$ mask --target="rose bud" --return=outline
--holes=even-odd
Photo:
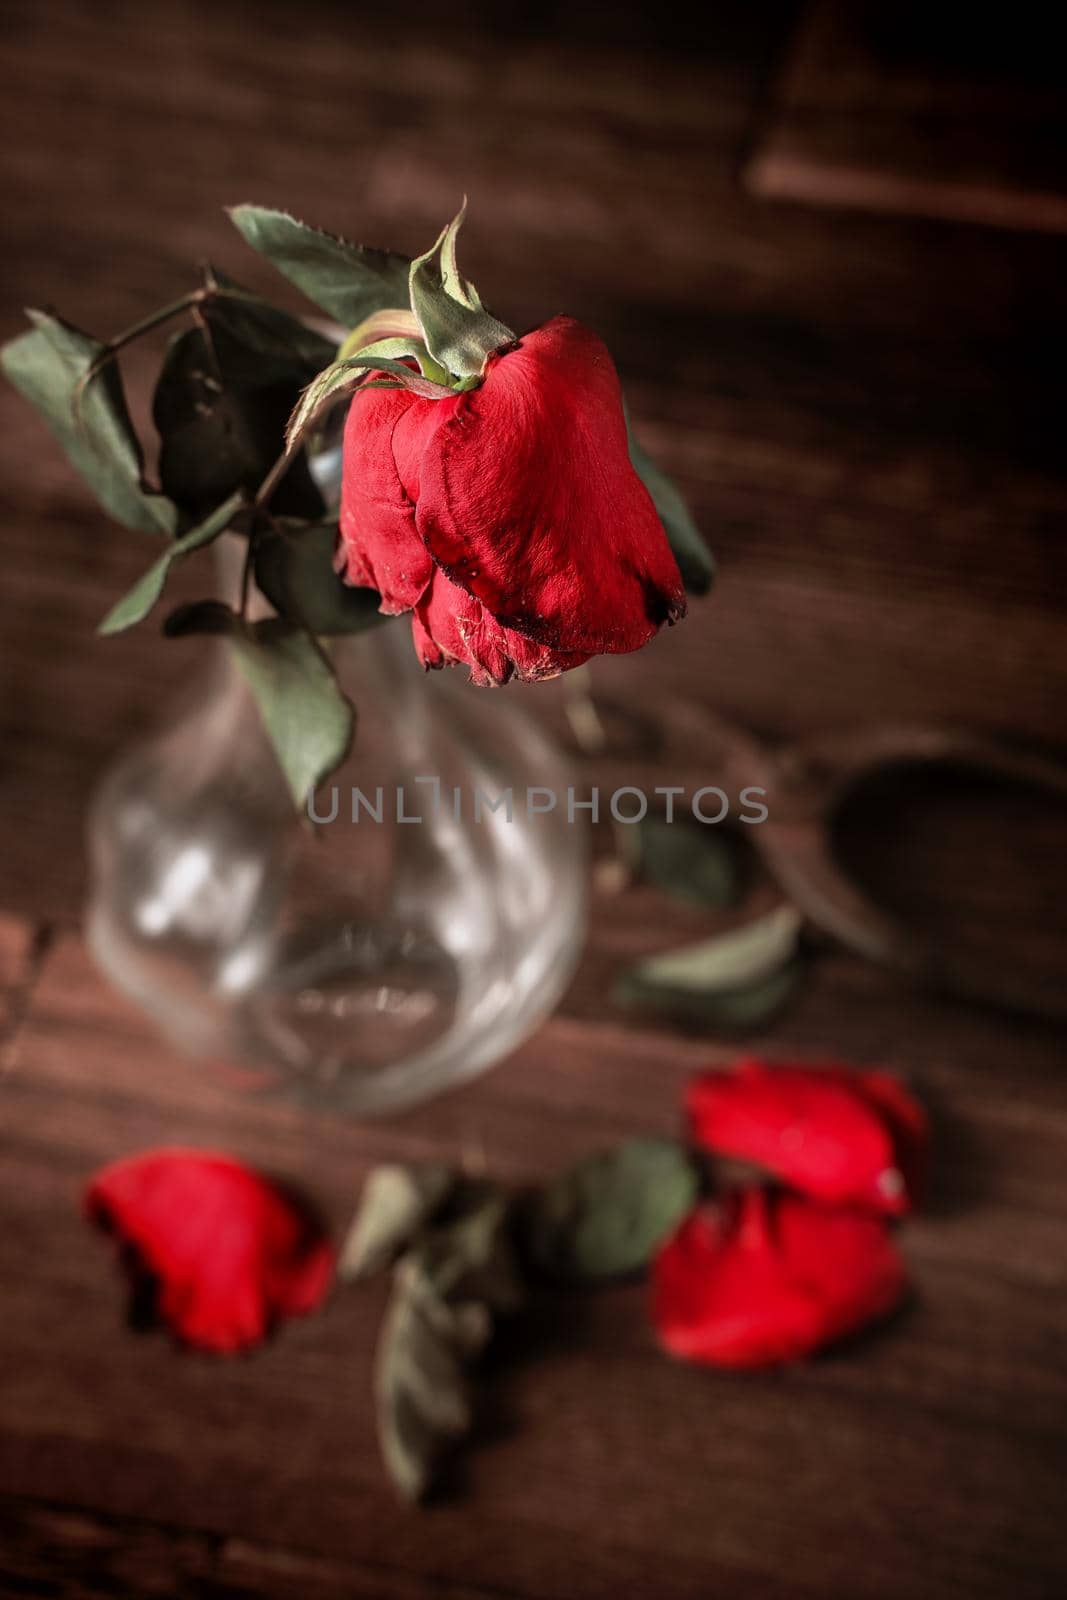
[[[553,677],[599,653],[634,652],[687,609],[680,571],[650,496],[631,464],[618,378],[609,353],[599,338],[572,318],[556,317],[489,359],[480,386],[444,399],[429,399],[406,388],[357,389],[346,421],[338,566],[349,583],[378,589],[383,613],[412,612],[415,649],[426,668],[465,662],[478,684]]]
[[[731,1192],[717,1209],[693,1212],[659,1252],[653,1267],[653,1320],[660,1342],[669,1353],[685,1360],[732,1368],[755,1368],[797,1360],[889,1313],[901,1300],[907,1279],[884,1220],[870,1213],[827,1207],[788,1192],[754,1187]]]
[[[826,1201],[862,1205],[892,1216],[906,1215],[920,1197],[928,1138],[928,1123],[923,1109],[896,1079],[882,1072],[861,1072],[836,1064],[813,1066],[773,1066],[748,1058],[729,1071],[709,1071],[691,1080],[686,1092],[686,1108],[695,1141],[712,1152],[757,1164],[803,1192]]]
[[[86,1188],[87,1215],[123,1242],[123,1260],[132,1282],[135,1302],[165,1323],[181,1342],[207,1350],[226,1354],[261,1342],[278,1318],[309,1313],[323,1300],[333,1273],[333,1251],[320,1230],[284,1190],[226,1155],[194,1150],[160,1149],[115,1162],[97,1173]]]

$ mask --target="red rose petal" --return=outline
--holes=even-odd
[[[230,1352],[259,1343],[279,1317],[305,1314],[315,1309],[327,1292],[333,1272],[333,1248],[301,1208],[278,1186],[226,1155],[196,1150],[160,1149],[115,1162],[96,1173],[87,1187],[85,1201],[88,1215],[127,1245],[126,1262],[137,1290],[152,1288],[155,1312],[184,1343],[218,1352]]]
[[[394,615],[411,609],[420,599],[429,584],[434,564],[415,526],[415,507],[401,486],[393,458],[392,436],[399,420],[412,404],[432,405],[404,389],[365,389],[357,392],[349,409],[344,435],[342,500],[339,520],[341,569],[348,583],[377,589],[381,596],[381,612]]]
[[[502,685],[514,677],[534,681],[554,676],[589,659],[586,655],[562,655],[498,623],[479,600],[452,582],[441,569],[435,569],[429,587],[415,609],[412,626],[416,652],[425,667],[436,668],[450,662],[469,664],[473,683]]]
[[[903,1180],[902,1202],[894,1214],[903,1214],[921,1203],[925,1188],[929,1138],[929,1120],[923,1107],[895,1076],[882,1071],[869,1071],[856,1074],[859,1087],[866,1099],[884,1117],[892,1138],[897,1169]]]
[[[685,597],[679,571],[652,501],[631,463],[618,379],[609,352],[598,337],[572,318],[557,317],[522,338],[517,348],[491,360],[482,387],[437,408],[437,428],[418,459],[416,523],[436,563],[457,583],[479,599],[499,622],[563,653],[628,652],[648,642],[663,623],[685,614]],[[397,460],[405,477],[407,418],[396,434]]]
[[[730,1071],[709,1071],[690,1081],[686,1094],[686,1107],[695,1140],[709,1150],[760,1164],[797,1189],[825,1201],[865,1205],[889,1215],[905,1215],[918,1200],[927,1141],[927,1122],[922,1108],[895,1079],[884,1073],[860,1073],[835,1063],[816,1066],[772,1066],[749,1058]]]
[[[732,1368],[755,1368],[797,1360],[887,1314],[901,1299],[907,1279],[884,1220],[870,1213],[827,1207],[788,1192],[755,1187],[730,1193],[716,1211],[700,1210],[690,1215],[658,1254],[653,1267],[653,1320],[661,1343],[673,1355],[691,1361]]]

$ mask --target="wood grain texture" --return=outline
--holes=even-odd
[[[1011,228],[1067,233],[1067,96],[1052,12],[1032,0],[1021,0],[1007,29],[1002,18],[950,0],[932,8],[912,0],[808,0],[793,40],[768,128],[747,167],[747,178],[755,193],[770,198],[916,214]]]
[[[0,914],[0,1073],[5,1068],[17,1029],[25,1011],[43,947],[43,941],[32,926],[19,919]]]
[[[1057,1505],[1067,1396],[1064,1359],[1063,1182],[1067,1135],[1056,1043],[1039,1030],[1013,1041],[1014,1071],[1003,1072],[1004,1041],[984,1021],[929,1001],[902,1007],[879,975],[830,961],[772,1043],[784,1052],[834,1047],[907,1066],[939,1120],[937,1187],[929,1212],[901,1237],[917,1289],[914,1304],[889,1328],[803,1370],[747,1380],[698,1373],[663,1360],[653,1349],[640,1288],[548,1302],[507,1333],[489,1372],[487,1418],[461,1478],[462,1495],[420,1515],[398,1509],[382,1479],[374,1447],[369,1375],[383,1288],[339,1291],[321,1316],[286,1327],[270,1348],[243,1362],[221,1363],[177,1355],[162,1336],[134,1338],[122,1325],[122,1292],[106,1242],[90,1236],[78,1214],[79,1187],[95,1165],[119,1152],[166,1141],[228,1148],[310,1192],[340,1231],[368,1165],[377,1159],[486,1151],[496,1172],[519,1181],[547,1174],[568,1158],[628,1131],[673,1128],[677,1093],[687,1072],[726,1048],[564,1015],[482,1083],[386,1125],[357,1124],[242,1100],[219,1072],[170,1057],[136,1016],[102,990],[76,938],[60,940],[46,962],[5,1086],[2,1368],[13,1377],[0,1398],[0,1488],[103,1516],[102,1550],[149,1548],[170,1572],[234,1539],[325,1561],[387,1572],[398,1585],[421,1574],[472,1592],[603,1596],[622,1585],[654,1593],[901,1594],[1049,1593],[1062,1554]]]
[[[196,669],[197,648],[142,629],[116,642],[93,639],[94,623],[150,559],[145,541],[109,528],[17,397],[0,393],[0,1015],[9,1017],[0,1119],[0,1592],[88,1596],[444,1597],[855,1600],[1052,1600],[1067,1584],[1061,1489],[1067,1462],[1067,1121],[1062,1038],[1050,1028],[923,997],[847,956],[820,951],[804,994],[758,1048],[884,1063],[911,1076],[936,1116],[935,1188],[928,1211],[902,1234],[915,1300],[891,1327],[797,1371],[743,1380],[681,1368],[655,1353],[640,1287],[547,1301],[507,1333],[490,1367],[481,1433],[450,1496],[420,1516],[396,1505],[377,1465],[369,1380],[382,1286],[346,1291],[249,1360],[214,1364],[128,1332],[110,1250],[79,1218],[80,1188],[97,1163],[155,1143],[223,1146],[308,1190],[338,1232],[375,1160],[466,1155],[521,1183],[631,1131],[673,1131],[685,1076],[737,1048],[624,1017],[609,1001],[610,980],[626,962],[712,925],[641,890],[597,899],[587,958],[556,1019],[490,1077],[391,1123],[360,1124],[241,1096],[226,1066],[180,1061],[95,976],[76,930],[84,882],[82,820],[94,780],[118,748],[149,728]],[[232,234],[219,208],[242,198],[283,205],[368,241],[422,249],[467,189],[466,266],[494,307],[521,327],[563,309],[590,320],[612,345],[646,443],[677,473],[723,565],[717,594],[639,658],[597,663],[597,690],[646,715],[682,695],[784,739],[857,722],[949,717],[1054,743],[1066,734],[1061,355],[1067,308],[1067,244],[1061,240],[760,205],[736,183],[784,19],[772,4],[748,6],[743,31],[706,17],[672,50],[666,20],[622,5],[606,38],[600,9],[560,3],[509,11],[456,0],[457,28],[444,33],[438,8],[412,0],[403,27],[344,6],[225,0],[4,0],[0,158],[8,233],[0,266],[2,336],[17,331],[24,301],[53,302],[96,333],[114,331],[182,290],[199,255],[272,294],[280,287]],[[893,835],[885,806],[848,835],[853,863],[922,916],[949,886],[973,924],[1001,917],[1016,956],[1029,957],[1027,912],[993,818],[978,832],[929,818],[912,849]],[[1048,820],[1029,839],[1029,870],[1061,905]],[[155,352],[131,359],[133,408],[143,417]],[[174,599],[195,598],[206,578],[191,561],[174,579]],[[523,697],[558,726],[559,685]],[[983,854],[1004,870],[974,879]]]

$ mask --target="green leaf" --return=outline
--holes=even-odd
[[[319,637],[362,632],[392,620],[379,611],[380,597],[374,590],[347,585],[334,571],[333,560],[337,534],[336,523],[309,525],[280,523],[258,535],[254,555],[255,580],[258,586],[280,615],[301,623],[310,632]]]
[[[129,528],[171,535],[177,523],[176,507],[164,496],[147,489],[143,481],[143,457],[127,408],[118,367],[112,360],[88,384],[85,377],[107,348],[99,341],[49,313],[30,310],[34,328],[11,341],[0,351],[0,365],[13,386],[37,409],[70,460],[109,514]]]
[[[780,969],[795,953],[803,917],[792,904],[783,904],[764,916],[733,930],[645,960],[635,969],[649,983],[706,992],[732,990],[761,981]]]
[[[237,492],[201,522],[171,544],[127,594],[113,607],[99,626],[98,632],[103,635],[112,635],[125,630],[144,619],[160,598],[172,565],[194,551],[216,539],[230,524],[245,502],[243,494]]]
[[[691,1157],[680,1145],[663,1139],[634,1139],[580,1163],[528,1198],[521,1214],[524,1243],[533,1263],[550,1278],[572,1282],[594,1282],[644,1270],[655,1250],[694,1206],[700,1179]]]
[[[448,1303],[426,1278],[416,1262],[404,1258],[396,1269],[393,1292],[379,1338],[375,1364],[375,1390],[379,1440],[385,1467],[404,1499],[419,1501],[430,1491],[448,1454],[473,1425],[473,1409],[469,1369],[492,1335],[492,1316],[487,1306],[475,1301]]]
[[[783,905],[766,915],[735,930],[641,961],[615,982],[613,997],[625,1007],[668,1013],[679,1020],[729,1029],[745,1029],[766,1022],[781,1009],[795,991],[803,970],[797,951],[803,917],[792,905]]]
[[[284,212],[246,204],[229,209],[229,215],[244,239],[313,302],[346,328],[352,327],[377,310],[407,306],[409,259],[396,253],[356,245],[301,222]]]
[[[358,1209],[341,1251],[337,1268],[338,1276],[345,1281],[356,1281],[368,1277],[390,1262],[396,1254],[410,1244],[439,1210],[455,1187],[456,1177],[451,1168],[438,1164],[411,1166],[384,1164],[373,1169],[365,1182]]]
[[[444,229],[431,249],[410,264],[410,302],[431,355],[456,377],[471,379],[481,376],[489,355],[515,342],[516,334],[484,311],[476,292],[458,273],[455,257],[455,240],[465,214],[465,207]]]
[[[739,886],[739,870],[736,849],[729,836],[711,826],[682,821],[668,822],[665,818],[650,815],[635,823],[618,825],[618,835],[624,852],[644,881],[677,899],[698,905],[726,909],[735,903]]]
[[[338,686],[333,670],[312,638],[281,619],[272,619],[235,634],[232,641],[235,656],[257,702],[266,729],[297,805],[303,807],[308,793],[342,763],[350,747],[354,725],[354,712]]]
[[[715,574],[714,560],[696,526],[681,494],[671,477],[649,456],[630,428],[627,416],[629,450],[631,463],[649,492],[666,533],[687,591],[701,596],[710,590]]]

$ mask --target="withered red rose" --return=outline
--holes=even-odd
[[[115,1162],[94,1174],[84,1197],[88,1216],[119,1238],[135,1293],[186,1344],[221,1354],[260,1343],[278,1319],[312,1312],[327,1293],[333,1270],[333,1249],[313,1219],[278,1185],[226,1155],[197,1150],[158,1149]]]
[[[489,360],[480,387],[442,400],[425,398],[401,387],[357,390],[346,421],[338,566],[349,583],[378,589],[383,613],[413,612],[413,642],[425,667],[465,662],[479,684],[551,677],[600,653],[632,652],[647,643],[661,626],[685,614],[685,597],[680,572],[649,494],[631,464],[618,377],[602,340],[572,318],[556,317]]]
[[[661,1343],[668,1352],[682,1359],[728,1368],[755,1368],[798,1360],[886,1315],[899,1303],[906,1286],[905,1270],[884,1221],[873,1213],[823,1205],[789,1192],[754,1187],[727,1194],[718,1207],[694,1211],[661,1249],[654,1264],[652,1316]]]
[[[855,1070],[838,1063],[770,1065],[752,1057],[741,1061],[730,1071],[706,1071],[690,1081],[686,1091],[686,1109],[695,1141],[712,1152],[758,1163],[795,1188],[821,1200],[865,1206],[895,1217],[906,1214],[921,1197],[929,1131],[924,1110],[897,1079],[884,1072]]]

